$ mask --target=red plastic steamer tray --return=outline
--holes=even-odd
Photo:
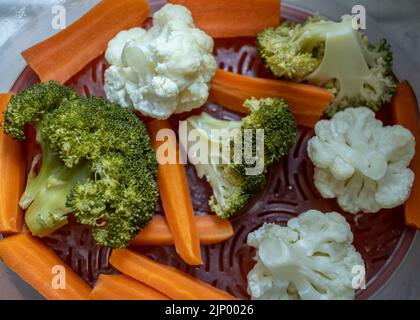
[[[391,276],[407,253],[415,233],[414,229],[405,226],[402,207],[381,211],[377,213],[352,215],[343,213],[337,205],[335,200],[323,200],[313,184],[313,166],[307,155],[306,149],[308,140],[313,136],[313,128],[300,127],[297,142],[288,156],[269,170],[268,182],[265,188],[255,196],[244,212],[231,220],[234,228],[234,236],[225,242],[202,247],[203,266],[199,267],[189,266],[178,256],[173,246],[153,246],[132,248],[159,262],[173,266],[230,293],[239,298],[248,299],[247,286],[247,274],[254,264],[255,250],[246,245],[247,234],[267,222],[273,222],[285,225],[288,220],[309,209],[316,209],[324,212],[336,211],[344,215],[351,226],[354,236],[354,245],[361,254],[366,264],[367,280],[366,289],[357,292],[357,299],[366,299],[372,296]],[[108,262],[112,248],[97,246],[88,228],[71,221],[68,225],[46,238],[42,239],[45,244],[56,252],[66,263],[86,281],[93,286],[99,274],[117,273]],[[271,77],[257,56],[253,39],[249,38],[232,39],[215,41],[215,53],[220,68],[231,71],[252,76]],[[107,65],[104,57],[100,57],[89,64],[66,84],[75,89],[79,94],[104,96],[103,85],[103,75]],[[194,209],[197,215],[208,214],[209,210],[207,203],[212,191],[207,182],[197,177],[193,166],[187,165],[187,171]],[[18,92],[39,82],[38,76],[27,66],[13,86],[11,91]],[[227,119],[238,119],[238,115],[228,111],[209,101],[200,111],[204,110],[220,118]],[[284,8],[283,15],[301,20],[306,19],[306,14],[291,8]],[[29,137],[26,150],[28,167],[36,150],[33,140]],[[378,115],[385,124],[390,124],[390,108],[386,105]],[[175,116],[171,119],[175,127],[180,118],[185,118],[188,114]],[[155,212],[162,214],[159,204]],[[150,25],[150,19],[145,25]]]

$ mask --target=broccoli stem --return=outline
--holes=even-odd
[[[74,186],[78,183],[82,183],[90,177],[90,169],[87,162],[82,162],[78,165],[72,168],[66,167],[60,159],[58,155],[51,150],[47,143],[44,143],[41,138],[37,134],[37,142],[42,146],[42,164],[38,175],[34,176],[34,172],[35,162],[28,178],[28,182],[25,190],[19,203],[22,208],[27,208],[25,217],[25,221],[32,234],[41,237],[47,236],[68,223],[67,215],[73,210],[65,205],[67,198]]]

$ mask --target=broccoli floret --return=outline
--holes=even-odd
[[[325,114],[332,116],[337,112],[346,108],[364,105],[377,112],[384,103],[390,102],[396,91],[396,83],[391,73],[392,67],[392,52],[385,39],[374,45],[369,44],[367,36],[360,31],[355,30],[352,25],[353,16],[345,15],[340,22],[329,21],[317,16],[311,17],[305,24],[285,23],[276,29],[268,28],[257,35],[257,49],[269,70],[276,76],[300,82],[305,82],[325,88],[331,91],[335,96]]]
[[[285,101],[279,98],[267,98],[258,100],[254,98],[244,101],[244,105],[251,113],[240,121],[226,120],[219,120],[206,113],[189,117],[187,121],[190,134],[194,128],[199,135],[200,140],[205,142],[209,149],[207,162],[203,163],[202,158],[193,152],[189,152],[189,156],[195,166],[197,174],[200,178],[206,177],[213,190],[213,194],[209,201],[210,209],[221,218],[228,218],[238,213],[244,209],[249,201],[266,183],[267,168],[279,160],[288,153],[290,149],[296,141],[297,129],[296,123]],[[249,165],[245,160],[245,130],[252,133],[252,155],[256,156],[255,163]],[[210,149],[212,145],[220,145],[220,137],[223,141],[223,135],[218,135],[212,130],[224,130],[228,130],[228,136],[220,148],[220,152],[215,156]],[[257,152],[262,150],[256,149],[257,129],[264,129],[263,152],[263,157]],[[249,174],[246,169],[253,168],[258,161],[262,161],[262,171],[257,174]],[[222,161],[223,150],[229,143],[229,161]],[[240,148],[240,162],[236,160],[235,147],[239,144]]]
[[[65,95],[60,99],[57,92],[66,92],[70,90],[62,87],[61,91],[56,83],[50,83],[53,87],[53,94],[44,88],[48,84],[40,84],[17,95],[7,108],[4,128],[15,138],[22,139],[21,131],[27,122],[37,129],[37,141],[42,149],[42,163],[38,175],[34,174],[40,156],[35,157],[28,179],[27,187],[20,201],[21,208],[27,209],[25,217],[26,224],[33,234],[41,237],[49,234],[67,223],[67,216],[71,211],[79,223],[89,225],[98,244],[113,247],[125,247],[153,216],[158,197],[157,181],[157,161],[145,126],[133,113],[128,110],[97,97],[81,98],[76,93]],[[44,111],[39,106],[43,104],[42,95],[47,95]],[[30,104],[31,96],[37,97],[36,104]]]
[[[84,183],[78,183],[69,196],[67,202],[67,206],[72,208],[75,216],[80,223],[91,226],[95,240],[100,244],[115,247],[122,247],[127,246],[140,229],[144,227],[153,216],[158,197],[157,186],[157,161],[146,128],[133,113],[116,104],[107,102],[97,96],[84,99],[64,102],[60,107],[52,112],[46,117],[45,126],[42,131],[43,136],[53,148],[59,152],[61,158],[68,167],[76,166],[84,159],[88,159],[91,164],[91,171],[93,178]]]
[[[24,128],[25,124],[35,124],[42,119],[43,115],[56,108],[65,100],[71,100],[78,99],[79,96],[72,90],[58,83],[59,82],[49,81],[51,82],[38,84],[35,86],[27,89],[16,95],[12,96],[5,112],[4,133],[10,135],[15,139],[21,141],[25,139]]]
[[[46,114],[58,107],[64,101],[78,99],[78,95],[70,89],[52,81],[47,83],[42,83],[23,91],[19,94],[12,96],[6,110],[3,127],[4,133],[11,135],[16,141],[25,139],[24,128],[26,124],[30,124],[37,130],[36,141],[41,147],[42,155],[35,156],[31,170],[28,176],[26,188],[19,202],[22,209],[27,209],[25,219],[28,226],[34,235],[45,236],[56,230],[67,223],[67,214],[72,210],[65,206],[67,196],[77,182],[85,180],[90,175],[85,164],[71,169],[64,166],[57,155],[43,139],[41,133],[42,124]],[[42,158],[42,164],[37,175],[36,169]]]
[[[296,123],[285,100],[278,98],[265,98],[263,99],[249,99],[244,102],[244,106],[250,110],[250,115],[242,119],[242,129],[252,129],[254,133],[258,129],[264,129],[264,161],[266,168],[279,160],[285,155],[287,154],[296,141],[297,130]]]

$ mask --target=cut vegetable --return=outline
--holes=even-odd
[[[22,227],[23,213],[19,205],[19,201],[20,197],[23,192],[26,177],[25,166],[22,147],[20,143],[14,140],[2,132],[0,134],[0,174],[1,178],[0,195],[0,233],[8,234],[20,232]],[[12,94],[0,94],[0,123],[3,124],[5,111]]]
[[[407,81],[399,83],[397,90],[397,93],[392,102],[392,112],[395,123],[399,124],[411,131],[415,138],[416,142],[416,153],[410,164],[410,167],[416,175],[410,196],[404,205],[405,221],[407,225],[420,229],[420,213],[419,209],[420,189],[420,126],[417,99],[410,85]]]
[[[195,216],[195,224],[196,224],[200,242],[203,245],[215,244],[226,240],[233,236],[233,229],[231,223],[226,219],[220,219],[213,215],[206,215],[202,216]],[[166,219],[160,215],[155,215],[153,219],[149,223],[146,228],[139,233],[131,244],[140,246],[143,245],[174,245],[174,240]]]
[[[0,257],[7,266],[15,272],[41,294],[46,298],[52,300],[83,300],[88,298],[91,288],[80,278],[52,251],[35,238],[28,233],[21,233],[21,234],[8,237],[0,241]]]
[[[170,0],[171,3],[186,6],[191,12],[196,26],[215,38],[246,37],[252,37],[264,29],[270,27],[277,27],[280,23],[280,14],[281,0],[215,0],[211,1],[201,0]]]
[[[200,281],[177,269],[157,263],[142,255],[138,254],[126,249],[117,249],[112,252],[110,259],[110,263],[121,272],[152,287],[173,299],[180,300],[230,300],[235,298],[229,294],[210,285]]]
[[[152,288],[125,275],[109,275],[101,274],[98,279],[95,286],[89,296],[89,300],[169,300],[169,297]]]
[[[157,119],[167,119],[174,113],[184,113],[200,107],[207,101],[211,80],[218,68],[216,60],[213,54],[213,39],[200,30],[194,27],[191,15],[186,7],[167,4],[153,14],[153,26],[148,30],[137,28],[118,34],[109,44],[105,57],[111,66],[105,72],[105,78],[104,90],[108,99],[125,107],[129,106],[149,117]]]
[[[312,127],[318,121],[334,96],[328,91],[319,87],[282,80],[275,80],[245,76],[227,71],[219,69],[213,79],[209,100],[234,111],[247,114],[248,110],[242,106],[243,101],[251,97],[259,98],[270,97],[279,97],[283,98],[289,103],[291,110],[295,117],[299,125]]]
[[[177,148],[177,144],[175,136],[164,142],[157,140],[159,131],[171,129],[169,121],[154,120],[149,123],[148,127],[154,149],[158,150],[160,146],[164,147],[163,144],[167,147],[167,151],[177,155],[176,159],[171,163],[162,164],[159,158],[158,179],[159,191],[165,215],[170,229],[173,236],[177,253],[181,256],[184,261],[191,265],[198,265],[202,264],[200,248],[200,243],[197,228],[194,217],[194,212],[190,195],[186,174],[183,165],[176,161],[179,158],[176,152]]]
[[[104,53],[107,47],[108,42],[120,31],[141,25],[149,14],[149,6],[146,0],[104,0],[74,23],[57,34],[23,52],[23,56],[27,62],[43,82],[54,80],[64,83],[94,59]]]

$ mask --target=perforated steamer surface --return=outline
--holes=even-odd
[[[183,270],[194,276],[231,293],[239,298],[248,299],[246,275],[254,264],[253,257],[255,252],[246,245],[246,235],[266,222],[275,222],[284,225],[290,219],[309,209],[317,209],[324,212],[335,211],[342,213],[335,202],[322,199],[312,183],[313,167],[307,156],[306,150],[307,142],[313,135],[313,129],[301,127],[299,131],[298,141],[287,157],[270,169],[268,182],[265,188],[257,195],[243,213],[232,220],[235,232],[232,238],[223,243],[202,247],[203,265],[198,268],[189,266],[180,259],[172,246],[158,246],[133,248],[157,261]],[[367,288],[357,293],[357,299],[369,298],[388,280],[406,254],[414,235],[414,230],[405,227],[402,206],[391,210],[384,210],[377,214],[344,215],[351,226],[354,234],[354,244],[363,257],[367,268]],[[88,229],[73,222],[63,228],[43,241],[90,284],[94,284],[99,274],[116,272],[107,262],[112,249],[96,246]],[[252,39],[235,39],[231,40],[216,41],[215,52],[220,68],[248,75],[269,76],[256,55]],[[104,96],[103,87],[103,73],[107,66],[102,56],[89,64],[67,84],[83,95],[95,95]],[[209,212],[207,202],[212,190],[205,181],[198,179],[192,166],[187,166],[190,189],[196,214],[205,214]],[[38,77],[27,67],[11,89],[16,93],[38,82]],[[221,118],[234,119],[239,117],[210,102],[203,109]],[[30,142],[27,147],[28,165],[37,148]],[[389,123],[389,108],[385,107],[379,116],[385,123]],[[178,119],[187,115],[180,115],[172,119],[175,126]],[[156,213],[162,213],[159,205]]]

